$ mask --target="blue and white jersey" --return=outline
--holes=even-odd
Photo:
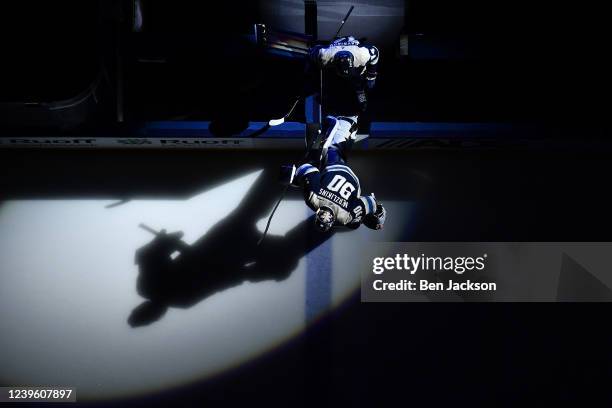
[[[352,36],[338,38],[327,46],[320,46],[313,48],[311,55],[318,63],[323,68],[331,64],[336,54],[341,51],[348,51],[354,56],[354,68],[356,76],[361,76],[365,72],[368,80],[372,80],[376,78],[376,68],[379,58],[379,51],[375,46],[369,45],[363,45]]]
[[[326,46],[319,45],[311,48],[308,69],[307,93],[319,92],[321,84],[319,72],[323,75],[323,89],[321,93],[322,106],[325,108],[326,114],[337,116],[354,116],[363,113],[367,108],[367,98],[366,91],[374,88],[377,75],[377,65],[379,61],[379,51],[375,46],[362,44],[352,36],[348,36],[337,39]],[[344,69],[339,73],[335,60],[336,55],[341,52],[351,53],[353,62],[352,67]],[[318,68],[315,73],[314,67]]]
[[[376,212],[376,202],[373,196],[362,196],[359,180],[355,174],[348,166],[341,164],[335,164],[328,166],[322,171],[309,164],[304,164],[297,169],[292,184],[297,186],[302,185],[304,189],[304,198],[308,206],[314,211],[323,206],[329,207],[335,212],[337,224],[356,228],[361,223],[364,216]]]

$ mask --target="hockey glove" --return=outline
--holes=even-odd
[[[362,112],[364,112],[367,108],[367,98],[365,90],[361,90],[357,91],[357,100],[359,104],[359,106]]]
[[[363,224],[367,227],[371,229],[378,230],[382,229],[386,220],[386,210],[381,204],[377,204],[376,212],[372,214],[368,214],[364,217]]]

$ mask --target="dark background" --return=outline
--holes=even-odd
[[[3,54],[3,73],[0,79],[0,102],[47,102],[75,95],[101,73],[106,81],[95,126],[113,124],[118,120],[117,105],[121,105],[121,119],[127,122],[150,120],[265,120],[286,110],[289,101],[301,88],[303,63],[267,56],[246,40],[255,23],[263,20],[259,1],[204,2],[191,0],[172,1],[142,0],[143,26],[139,33],[133,30],[134,6],[127,0],[88,1],[60,0],[53,2],[8,2],[2,6]],[[367,120],[381,121],[536,122],[558,127],[605,126],[610,86],[607,52],[610,31],[605,5],[597,2],[503,1],[468,0],[459,2],[448,0],[405,0],[405,26],[393,42],[378,45],[382,54],[378,86],[372,94]],[[409,37],[409,56],[399,56],[400,33]]]

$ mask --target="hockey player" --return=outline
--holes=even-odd
[[[379,59],[379,51],[375,46],[362,44],[352,36],[347,36],[336,39],[326,46],[317,45],[310,50],[309,72],[312,79],[316,77],[313,72],[315,67],[322,70],[325,88],[322,103],[328,115],[337,116],[357,116],[367,109],[367,97],[366,92],[374,87],[377,74],[377,66]]]
[[[358,228],[362,223],[369,228],[377,230],[382,229],[386,219],[386,209],[376,199],[374,194],[362,195],[359,180],[355,173],[346,165],[346,142],[335,143],[329,139],[325,141],[329,146],[326,152],[325,158],[320,168],[311,163],[305,163],[296,168],[296,165],[283,166],[281,173],[281,179],[293,186],[302,188],[305,202],[316,213],[315,222],[316,228],[322,232],[328,231],[334,226],[343,226],[353,229]]]
[[[334,126],[337,122],[341,122],[331,135],[337,143],[342,137],[351,144],[354,140],[358,126],[359,115],[367,109],[367,91],[373,89],[377,75],[377,66],[379,59],[379,50],[374,46],[361,44],[354,36],[347,36],[336,39],[326,46],[316,46],[311,49],[308,67],[308,81],[312,91],[316,88],[314,84],[317,77],[315,71],[321,72],[323,85],[322,94],[318,96],[327,116],[324,125]],[[332,129],[324,128],[324,132],[328,134]],[[333,134],[340,131],[342,134]]]
[[[311,84],[311,93],[314,88],[313,81],[315,68],[323,75],[323,88],[320,100],[326,115],[323,125],[324,137],[321,147],[320,166],[326,166],[327,151],[332,144],[342,146],[341,150],[345,156],[355,139],[358,127],[359,115],[365,111],[367,106],[367,98],[366,91],[374,87],[377,74],[377,66],[379,59],[379,51],[375,46],[364,45],[352,35],[336,39],[326,46],[315,46],[310,51],[310,59],[307,71],[310,77],[306,82]]]

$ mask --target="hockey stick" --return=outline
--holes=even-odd
[[[269,217],[264,231],[262,236],[257,243],[258,247],[263,241],[267,235],[272,219],[277,209],[284,197],[289,188],[290,184],[287,184],[284,188],[275,205]]]
[[[341,24],[333,38],[334,39],[338,38],[339,34],[343,27],[345,23],[348,19],[354,8],[354,6],[352,5],[344,18],[341,22]]]
[[[261,244],[267,235],[272,219],[278,207],[289,189],[290,183],[285,186],[270,215],[267,222],[264,232],[262,236],[257,243],[257,247]],[[316,137],[306,149],[306,152],[304,156],[301,161],[306,160],[310,152],[310,150],[316,139]]]
[[[286,119],[288,119],[301,99],[303,97],[299,96],[298,96],[292,105],[289,111],[286,115],[279,119],[271,119],[268,123],[269,127],[277,126],[285,122]]]
[[[271,128],[282,124],[288,119],[295,109],[302,97],[300,96],[296,98],[287,114],[282,117],[278,119],[271,119],[261,128],[257,130],[251,134],[245,137],[256,137],[264,133]]]

